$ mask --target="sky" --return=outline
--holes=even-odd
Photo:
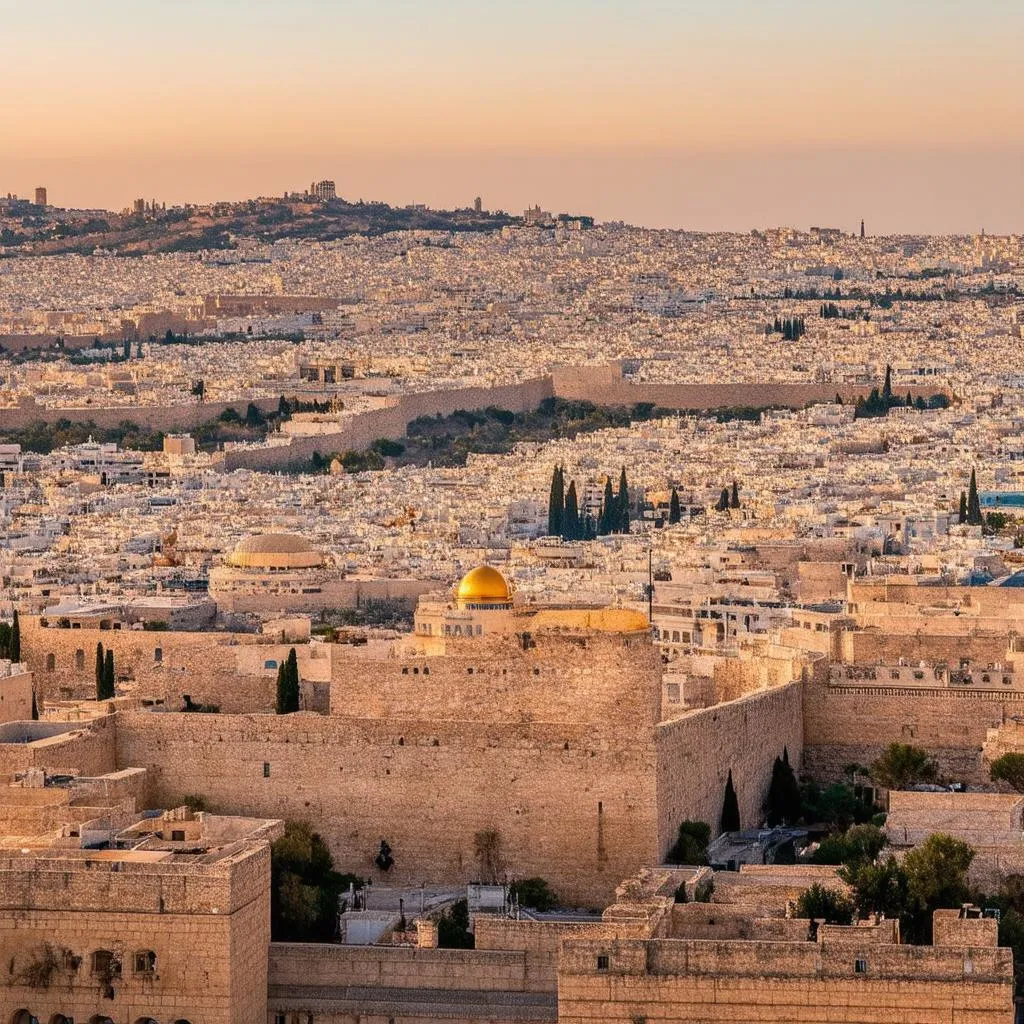
[[[344,198],[462,207],[480,194],[486,207],[520,211],[529,205],[658,227],[741,230],[775,225],[857,227],[863,216],[871,232],[1024,232],[1024,3],[1019,0],[619,0],[287,0],[50,0],[46,5],[0,0],[0,193],[26,194],[44,184],[54,205],[121,209],[139,195],[173,204],[282,194],[331,177]]]

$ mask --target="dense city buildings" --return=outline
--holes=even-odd
[[[1019,236],[887,236],[822,227],[711,234],[643,229],[532,207],[520,216],[373,205],[372,222],[333,231],[353,209],[326,179],[287,197],[180,209],[142,198],[123,216],[47,208],[36,224],[14,197],[0,202],[0,815],[0,1020],[132,1024],[710,1020],[1010,1024],[1024,945],[1024,444],[1019,353],[1024,327],[1024,244]],[[205,223],[218,244],[181,245],[180,225]]]

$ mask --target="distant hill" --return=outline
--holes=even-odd
[[[29,217],[13,222],[8,218],[0,232],[0,246],[7,247],[7,255],[89,253],[98,248],[124,255],[234,248],[241,237],[267,241],[290,238],[329,241],[355,234],[374,235],[400,230],[495,231],[507,225],[521,225],[524,218],[500,212],[493,213],[471,209],[433,210],[421,206],[396,208],[383,203],[346,202],[343,198],[322,202],[301,198],[253,200],[196,207],[179,207],[153,213],[97,217],[94,211],[75,215],[76,211],[48,210],[46,215]]]

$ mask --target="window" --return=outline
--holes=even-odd
[[[862,974],[867,973],[867,961],[863,959],[856,959],[854,965],[855,973]]]
[[[271,766],[269,762],[263,762],[263,778],[269,778],[271,774]]]
[[[185,830],[172,830],[171,837],[172,842],[185,842]]]
[[[110,978],[121,977],[121,962],[113,951],[100,949],[93,952],[91,969],[93,974],[103,977]]]
[[[609,968],[609,956],[605,954],[601,954],[596,957],[596,969],[599,971],[607,971]]]
[[[84,670],[85,664],[85,657],[83,649],[77,649],[74,656],[75,668],[78,672]]]
[[[151,974],[155,972],[156,960],[156,955],[154,951],[148,950],[136,952],[134,956],[134,973],[139,974]]]
[[[154,651],[154,663],[158,664],[162,663],[163,655],[162,647],[156,647]]]
[[[46,671],[51,673],[55,671],[55,656],[53,653],[49,653],[46,657]]]
[[[267,659],[264,663],[264,669],[269,670],[276,670],[278,667],[278,662],[274,659]]]

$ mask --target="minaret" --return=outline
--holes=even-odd
[[[860,229],[860,236],[862,239],[866,237],[865,226],[864,218],[862,219]]]

